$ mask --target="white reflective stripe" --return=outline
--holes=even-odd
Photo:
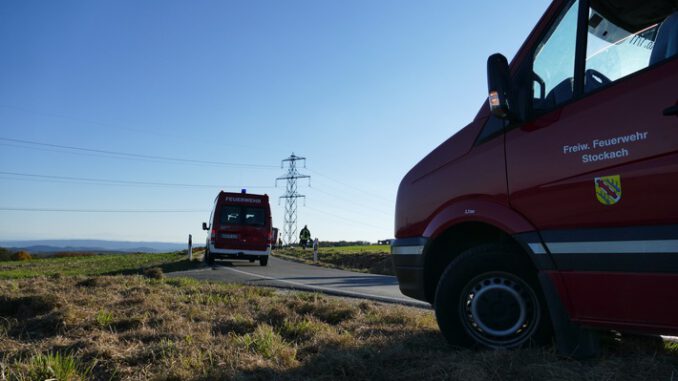
[[[266,250],[261,251],[255,250],[248,250],[226,249],[219,249],[215,248],[213,244],[210,244],[209,251],[216,254],[239,254],[239,253],[247,255],[259,255],[261,256],[266,255],[270,255],[271,251],[270,244]]]
[[[552,254],[583,253],[678,253],[678,240],[648,240],[644,241],[610,241],[588,242],[557,242],[545,243]]]
[[[544,247],[541,243],[528,243],[529,248],[531,249],[534,254],[546,254],[546,251]]]
[[[391,254],[396,255],[421,255],[423,252],[424,246],[422,245],[420,246],[401,246],[391,247]]]

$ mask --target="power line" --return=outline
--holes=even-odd
[[[351,219],[331,213],[317,209],[307,206],[308,209],[315,212],[327,215],[331,217],[356,224],[362,225],[374,229],[382,231],[387,231],[388,229],[389,228],[379,227],[375,225],[368,224],[363,222]]]
[[[234,188],[242,189],[240,188],[259,189],[264,188],[268,189],[275,188],[272,186],[231,185],[203,184],[179,183],[147,182],[126,180],[120,180],[97,178],[46,175],[27,173],[11,172],[0,171],[0,176],[18,176],[23,178],[17,179],[9,178],[13,180],[43,181],[61,183],[82,183],[90,185],[117,186],[137,186],[193,188],[206,188],[210,189],[219,188],[223,189]],[[319,192],[363,207],[380,213],[386,215],[392,214],[377,209],[371,208],[368,205],[357,203],[353,200],[332,194],[314,187],[312,189]],[[353,213],[360,209],[352,209]]]
[[[53,152],[62,154],[66,154],[79,156],[96,157],[101,157],[110,158],[113,156],[107,155],[90,153],[80,152],[65,151],[56,149],[52,149],[41,147],[30,146],[22,145],[7,143],[1,143],[0,141],[0,146],[10,147],[15,148],[19,148],[25,150],[30,150],[46,152]],[[144,159],[124,157],[112,157],[114,158],[124,160],[146,161],[153,162],[163,162],[158,160]]]
[[[95,185],[123,185],[146,186],[176,187],[195,188],[220,188],[224,189],[229,188],[252,188],[256,189],[263,188],[275,188],[272,186],[256,186],[234,185],[220,185],[180,183],[149,182],[125,180],[119,180],[96,178],[45,175],[0,171],[0,175],[4,175],[26,177],[33,179],[63,180],[62,182],[73,182],[90,184]]]
[[[4,146],[23,149],[24,150],[31,150],[45,152],[56,152],[54,153],[91,157],[113,158],[119,160],[126,160],[167,164],[166,160],[120,156],[116,156],[107,154],[82,152],[78,151],[67,151],[56,149],[52,149],[44,147],[21,145],[17,144],[5,143],[0,142],[0,146]],[[190,165],[202,167],[206,166],[213,167],[223,167],[223,165],[214,165],[190,163],[178,163],[181,164]],[[257,170],[261,168],[253,168]]]
[[[72,209],[50,208],[22,208],[0,207],[0,211],[13,211],[36,212],[62,212],[85,213],[207,213],[210,211],[202,210],[163,210],[121,209]]]
[[[52,118],[56,118],[70,120],[80,123],[100,126],[117,130],[125,130],[137,133],[178,138],[178,136],[169,134],[128,128],[92,120],[55,113],[33,110],[21,107],[0,104],[0,108],[3,108],[18,111],[29,114]]]
[[[56,149],[52,149],[44,147],[23,145],[0,142],[0,146],[19,148],[25,150],[32,150],[44,152],[56,152],[54,153],[91,157],[96,157],[111,158],[119,160],[141,161],[146,162],[167,164],[166,160],[120,156],[115,156],[107,154],[93,153],[74,151],[67,151]],[[210,164],[184,163],[177,163],[180,164],[202,167],[224,167],[224,165]],[[263,168],[250,168],[253,169],[267,169],[274,168],[274,166]]]
[[[332,181],[343,186],[354,190],[359,192],[370,196],[381,201],[385,201],[383,195],[379,195],[372,193],[360,188],[354,186],[335,179],[333,178],[320,173],[317,171],[310,169],[308,170],[310,171],[317,175],[321,177]]]
[[[29,109],[27,108],[3,104],[0,104],[0,108],[18,111],[24,113],[36,115],[44,117],[55,118],[70,120],[80,123],[94,125],[104,127],[115,130],[115,131],[124,130],[139,134],[143,134],[147,135],[156,136],[170,137],[174,139],[186,139],[183,137],[165,132],[160,132],[123,127],[118,124],[107,123],[74,116],[50,112]],[[224,143],[222,145],[245,148],[250,150],[255,149],[260,149],[260,147],[253,147],[230,143]]]
[[[315,187],[311,187],[311,189],[327,195],[335,198],[341,200],[351,203],[351,204],[360,206],[366,209],[369,209],[376,212],[386,215],[391,215],[393,214],[376,208],[372,206],[365,204],[359,203],[354,200],[349,199],[338,195],[333,194],[329,192],[321,190],[314,186]]]
[[[64,149],[81,152],[94,153],[107,155],[111,155],[115,157],[120,157],[142,159],[147,159],[167,161],[179,163],[183,163],[209,165],[214,165],[232,167],[257,168],[277,168],[277,166],[256,164],[223,162],[202,160],[184,159],[162,156],[150,155],[126,152],[114,151],[97,149],[82,147],[63,145],[26,140],[0,137],[0,140],[5,141],[24,144],[35,145],[45,147]]]

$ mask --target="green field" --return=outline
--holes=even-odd
[[[0,261],[0,279],[28,278],[38,276],[52,276],[133,274],[140,274],[145,268],[158,267],[165,272],[194,268],[201,265],[200,261],[189,262],[185,253],[165,253],[159,254],[149,253],[127,254],[112,254],[35,259],[23,261]]]
[[[338,268],[353,271],[389,275],[394,275],[389,245],[364,245],[362,246],[352,246],[320,247],[318,253],[318,265],[327,267]],[[313,249],[303,249],[296,247],[288,248],[276,249],[273,254],[282,258],[294,260],[310,264],[313,264]]]

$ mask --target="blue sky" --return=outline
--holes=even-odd
[[[276,200],[284,191],[284,182],[275,188],[275,178],[284,174],[279,162],[293,152],[308,159],[301,172],[311,175],[311,187],[300,181],[300,192],[308,197],[297,213],[300,227],[307,223],[313,235],[323,240],[370,240],[392,237],[395,196],[400,179],[424,155],[469,122],[486,101],[486,56],[499,51],[511,59],[548,5],[548,1],[478,2],[432,1],[174,1],[9,1],[0,4],[0,209],[60,209],[56,211],[0,210],[0,239],[85,238],[182,242],[191,233],[199,243],[205,237],[199,225],[208,218],[212,200],[220,189],[235,191],[246,185],[249,192],[270,194],[275,226],[282,227],[284,205]]]

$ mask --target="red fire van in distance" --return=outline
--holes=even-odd
[[[221,191],[215,199],[213,208],[210,216],[209,225],[203,222],[203,230],[209,230],[206,246],[205,261],[212,265],[215,259],[244,259],[253,262],[258,259],[261,266],[266,266],[271,252],[272,238],[272,223],[271,212],[268,195],[247,194],[243,189],[242,193],[230,193]]]
[[[597,352],[596,328],[656,335],[678,335],[678,3],[674,0],[554,0],[510,63],[498,53],[488,59],[489,108],[485,104],[470,124],[436,148],[409,171],[399,186],[396,208],[394,241],[391,249],[402,293],[432,303],[443,335],[454,345],[508,348],[550,341],[554,332],[558,351],[585,356]],[[502,31],[493,31],[499,39]]]

